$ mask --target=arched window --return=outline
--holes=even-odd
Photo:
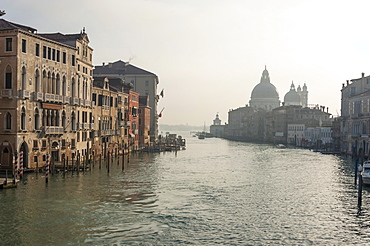
[[[21,80],[21,90],[26,90],[27,85],[26,84],[26,69],[23,65],[22,69]]]
[[[76,119],[75,112],[72,112],[71,119],[71,125],[72,131],[75,131],[76,129]]]
[[[76,85],[75,80],[76,79],[72,78],[72,84],[71,91],[72,89],[71,94],[72,97],[76,97]]]
[[[60,120],[59,111],[56,111],[56,117],[55,115],[56,121],[56,126],[59,126],[60,124]]]
[[[12,121],[12,117],[10,113],[8,112],[7,111],[5,118],[5,122],[4,126],[5,124],[5,129],[11,129]]]
[[[21,113],[20,126],[21,130],[26,130],[26,112],[24,107],[22,107]]]
[[[48,85],[47,74],[45,70],[43,72],[42,85],[42,89],[43,93],[47,93],[48,86],[46,85]]]
[[[67,91],[66,78],[67,77],[63,76],[62,83],[62,94],[63,96],[67,96]]]
[[[53,94],[56,94],[56,78],[54,73],[52,73],[51,80],[51,92],[49,93]]]
[[[58,73],[56,76],[56,91],[55,89],[56,93],[56,94],[60,95],[61,94],[60,91],[60,76]]]
[[[35,78],[34,87],[35,85],[34,89],[36,93],[40,92],[40,74],[39,70],[36,70],[35,74]]]
[[[66,114],[64,110],[62,113],[62,125],[65,130],[67,124],[66,123]]]
[[[47,93],[52,93],[52,77],[50,72],[48,72],[47,85]]]
[[[34,120],[34,128],[35,130],[39,130],[40,128],[40,118],[39,109],[37,108],[35,109]]]
[[[5,83],[4,88],[7,89],[12,89],[12,70],[10,66],[9,65],[6,67],[5,74]]]

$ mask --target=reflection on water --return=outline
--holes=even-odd
[[[313,244],[332,245],[367,244],[370,234],[369,206],[370,202],[370,188],[365,186],[363,194],[363,209],[360,214],[357,208],[357,190],[354,184],[354,165],[352,160],[298,149],[278,149],[268,145],[260,145],[215,139],[200,140],[187,136],[187,151],[134,154],[123,172],[120,165],[113,164],[110,173],[96,166],[90,172],[80,173],[54,174],[46,185],[43,174],[28,174],[17,189],[0,190],[0,236],[4,245],[104,245],[118,244],[171,245],[185,244],[206,245],[222,244],[233,245],[298,245]]]

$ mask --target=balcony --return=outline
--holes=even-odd
[[[34,92],[34,99],[38,101],[43,101],[43,93],[41,92]]]
[[[63,96],[61,95],[55,95],[55,102],[57,102],[62,103],[63,101]]]
[[[22,99],[29,99],[30,97],[30,91],[26,90],[19,90],[19,98]]]
[[[48,135],[53,134],[63,134],[64,132],[63,127],[61,126],[46,126],[45,129],[45,133],[46,135],[50,134]]]
[[[85,106],[88,107],[92,107],[92,102],[89,100],[85,100]]]
[[[54,94],[46,93],[45,94],[45,101],[54,102],[55,100],[55,95]]]
[[[111,108],[107,105],[102,105],[102,109],[105,110],[109,110]]]
[[[71,103],[72,105],[76,105],[79,106],[79,98],[75,97],[71,97]]]
[[[70,100],[70,97],[66,96],[64,96],[63,99],[63,104],[68,104]]]
[[[90,128],[90,123],[83,123],[84,125],[84,129],[89,130]]]
[[[12,89],[2,89],[1,92],[1,97],[6,98],[11,98],[13,97],[12,93]]]

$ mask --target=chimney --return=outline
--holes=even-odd
[[[349,80],[345,81],[347,82],[347,87],[349,84]]]
[[[363,79],[365,74],[365,73],[363,71],[362,76]]]
[[[346,86],[344,85],[346,84],[342,83],[342,89]]]
[[[103,67],[105,66],[105,62],[102,63]]]

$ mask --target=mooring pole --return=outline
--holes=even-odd
[[[124,169],[125,159],[124,161],[125,158],[124,153],[124,149],[122,149],[122,170],[124,170]]]
[[[47,184],[48,182],[49,177],[50,161],[50,156],[48,152],[46,155],[46,165],[45,180]]]
[[[359,175],[358,190],[358,209],[362,210],[361,209],[362,203],[362,188],[363,184],[362,175]]]
[[[354,180],[355,186],[357,183],[358,169],[358,163],[359,159],[357,158],[356,157],[355,164],[355,171]]]
[[[107,171],[109,174],[110,170],[110,151],[108,151],[108,155],[107,158],[108,156],[107,161]]]

